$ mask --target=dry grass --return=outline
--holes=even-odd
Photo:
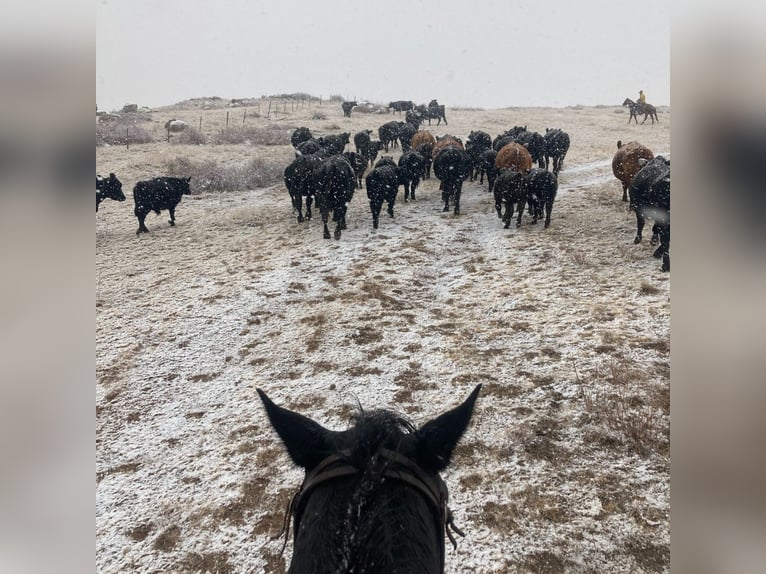
[[[598,424],[602,425],[609,431],[616,434],[628,448],[642,456],[646,456],[654,452],[666,452],[669,439],[669,423],[663,411],[669,410],[669,404],[665,407],[664,394],[659,393],[659,399],[648,404],[641,396],[644,387],[638,384],[641,376],[640,372],[625,360],[610,360],[600,374],[607,386],[593,390],[583,388],[583,396],[586,410]]]
[[[273,146],[289,145],[292,129],[288,127],[277,124],[269,124],[264,127],[252,126],[233,126],[222,129],[212,137],[213,144],[239,144]]]
[[[177,157],[163,162],[167,175],[192,178],[190,185],[192,193],[207,192],[224,192],[248,190],[273,185],[281,181],[284,167],[281,162],[269,161],[259,158],[255,158],[246,163],[229,166],[220,165],[216,160],[193,161],[186,157]]]

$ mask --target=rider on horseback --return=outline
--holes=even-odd
[[[638,103],[642,104],[646,104],[646,97],[642,89],[641,91],[640,89],[639,94]]]

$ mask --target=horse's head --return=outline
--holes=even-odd
[[[622,106],[631,106],[635,104],[635,103],[632,99],[628,98],[626,98],[622,104]]]
[[[355,417],[353,426],[343,431],[328,430],[308,417],[275,405],[261,389],[257,389],[271,423],[283,442],[291,459],[306,471],[304,482],[290,505],[295,527],[293,559],[290,570],[303,572],[334,571],[342,567],[343,571],[388,572],[410,572],[406,564],[420,565],[414,572],[442,572],[444,560],[444,535],[451,523],[451,514],[447,508],[447,488],[438,474],[449,465],[453,451],[469,423],[481,384],[462,404],[417,428],[403,417],[386,410],[363,411]]]

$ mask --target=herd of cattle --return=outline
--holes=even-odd
[[[378,140],[372,140],[372,130],[363,130],[353,136],[355,151],[345,151],[350,142],[350,133],[315,137],[307,127],[296,128],[291,137],[296,157],[284,170],[284,181],[299,222],[311,218],[313,203],[322,215],[324,239],[332,237],[328,226],[330,215],[335,223],[334,237],[339,240],[346,225],[346,212],[356,189],[366,188],[374,228],[378,229],[381,208],[386,202],[388,215],[394,218],[394,206],[400,185],[404,188],[404,202],[414,201],[420,181],[431,177],[431,169],[438,180],[445,213],[453,206],[455,215],[459,214],[463,182],[487,179],[488,191],[492,193],[497,214],[507,229],[516,213],[516,227],[520,226],[525,206],[534,223],[544,217],[544,227],[548,228],[558,187],[558,176],[570,145],[569,135],[560,129],[546,129],[545,134],[529,131],[526,126],[517,126],[493,138],[484,131],[472,130],[464,143],[460,137],[449,135],[435,137],[429,131],[421,130],[422,116],[413,112],[412,102],[392,102],[390,108],[408,113],[405,122],[386,122],[378,128]],[[619,143],[612,164],[613,173],[623,185],[623,201],[630,199],[629,207],[636,212],[637,224],[635,243],[641,242],[645,218],[654,220],[652,244],[660,243],[653,256],[663,259],[662,271],[669,271],[670,219],[670,162],[637,142]],[[175,225],[175,210],[183,195],[190,194],[190,178],[158,177],[136,183],[133,192],[139,234],[146,232],[145,217],[150,212],[170,211],[170,225]],[[120,181],[113,172],[106,178],[96,177],[97,208],[104,199],[125,200]],[[401,147],[398,163],[388,154],[378,159],[379,152]]]

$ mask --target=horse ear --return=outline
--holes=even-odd
[[[449,465],[452,453],[457,444],[467,427],[471,417],[475,403],[482,385],[479,383],[464,403],[428,422],[415,433],[416,449],[416,459],[419,465],[425,469],[434,472],[439,472],[443,470]]]
[[[328,430],[309,418],[274,404],[261,389],[256,389],[263,403],[270,421],[273,427],[282,440],[291,458],[295,464],[309,470],[317,465],[326,455]]]

